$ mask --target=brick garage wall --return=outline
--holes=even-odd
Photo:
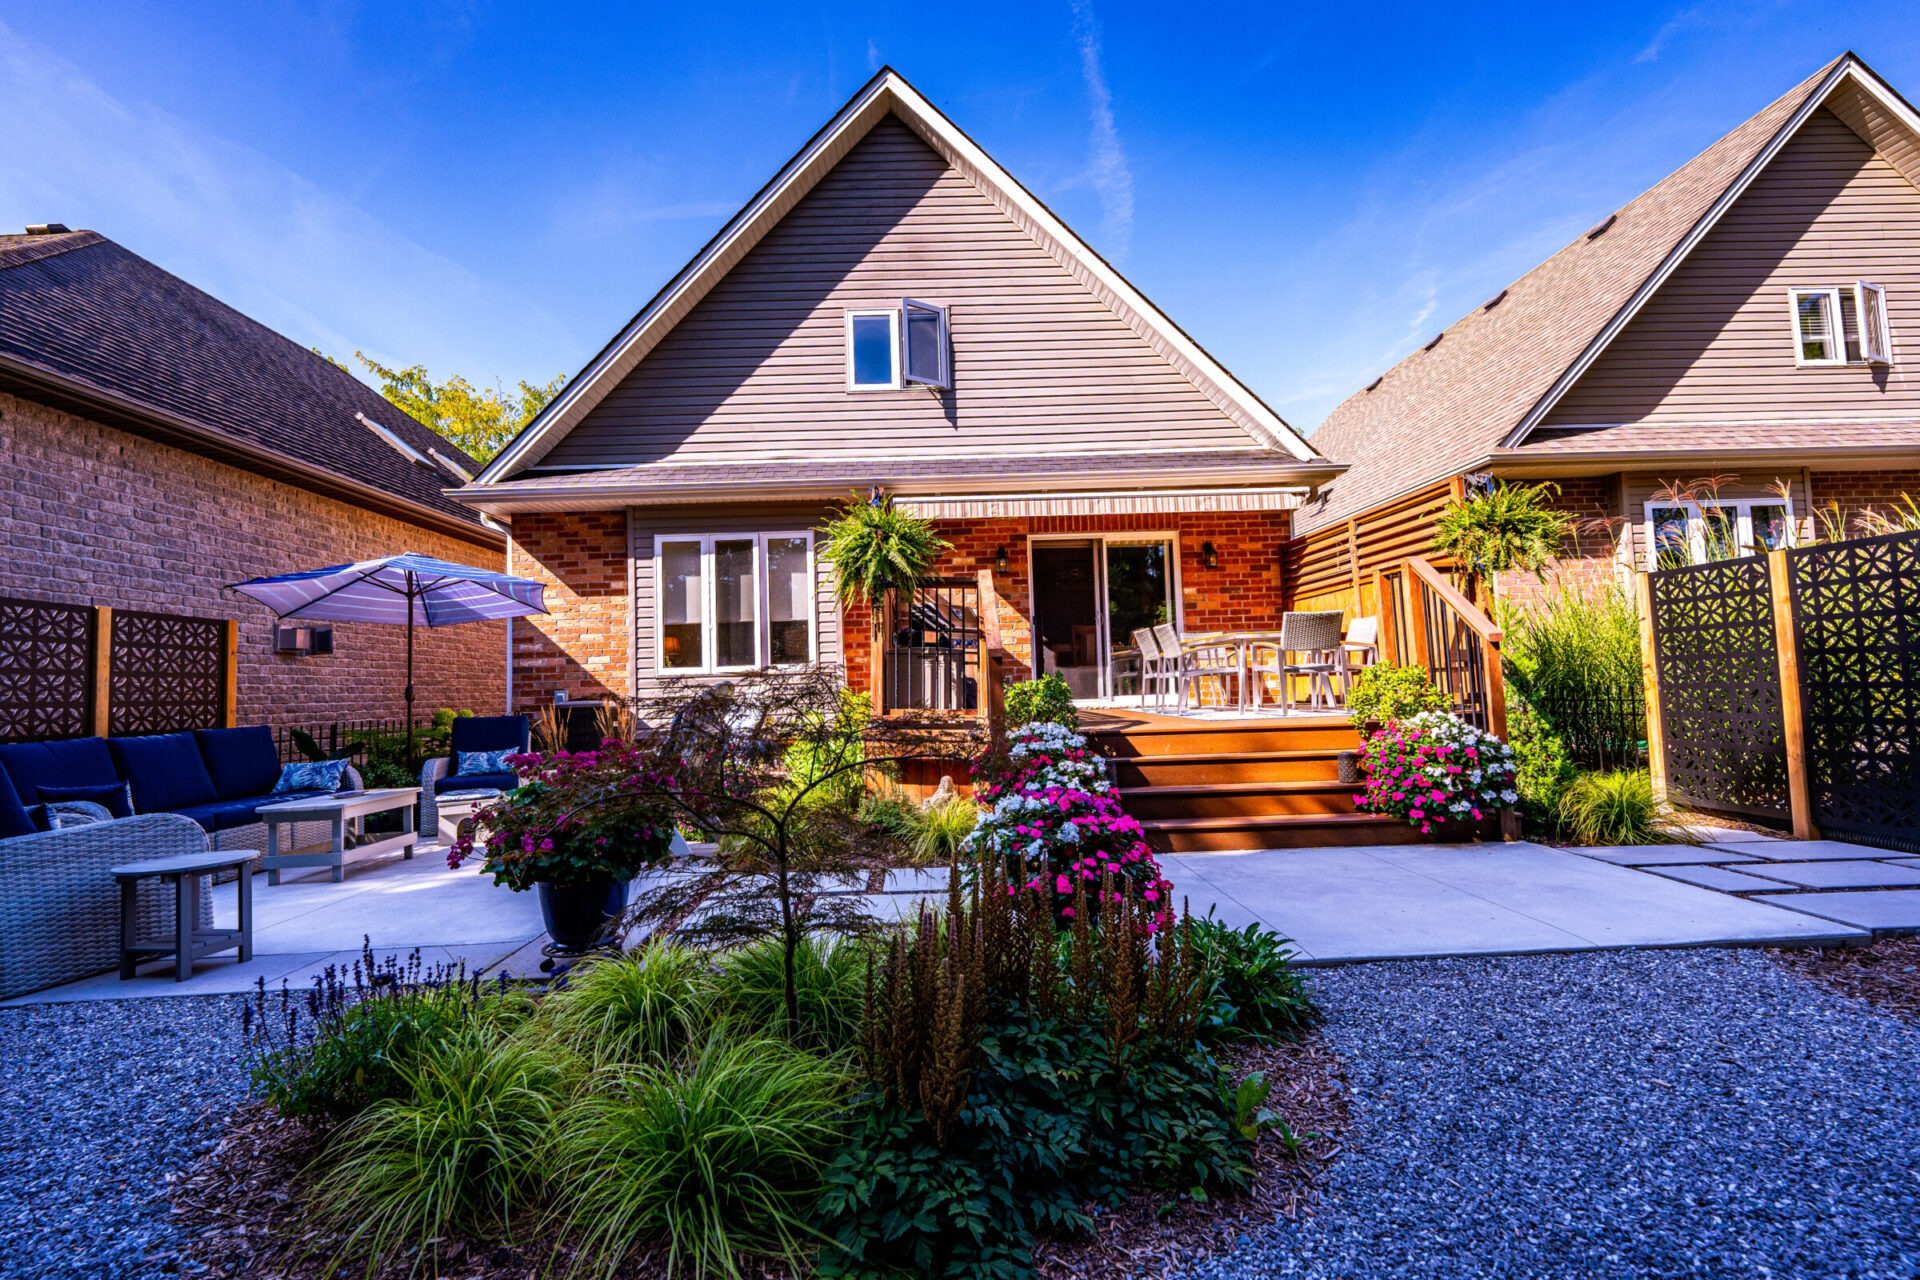
[[[1910,497],[1915,504],[1920,504],[1920,470],[1887,470],[1883,471],[1812,472],[1809,488],[1815,511],[1815,533],[1825,536],[1825,529],[1820,527],[1817,513],[1835,502],[1840,506],[1850,534],[1855,533],[1854,522],[1863,511],[1871,510],[1883,515],[1891,515],[1906,505],[1903,499]]]
[[[1285,607],[1281,555],[1290,531],[1290,512],[1255,512],[1083,517],[1009,518],[936,522],[940,532],[954,547],[934,568],[935,576],[971,578],[982,568],[993,569],[998,548],[1005,547],[1010,565],[1005,573],[995,571],[995,587],[1001,602],[1000,623],[1005,646],[1029,672],[1032,664],[1031,585],[1028,535],[1167,532],[1177,534],[1180,557],[1181,621],[1187,631],[1277,628]],[[866,609],[850,610],[846,625],[849,682],[854,688],[871,689],[870,620]],[[1216,548],[1218,568],[1206,569],[1201,562],[1201,546],[1210,540]]]
[[[509,558],[512,573],[546,583],[549,614],[517,620],[514,625],[515,709],[528,713],[563,690],[570,700],[597,700],[607,695],[631,696],[630,633],[633,606],[628,563],[627,521],[624,511],[577,513],[526,513],[514,517]]]
[[[222,588],[228,582],[409,551],[497,569],[500,552],[345,504],[12,396],[0,397],[0,595],[239,621],[238,722],[305,725],[361,718],[399,718],[404,714],[405,628],[336,623],[334,654],[299,658],[273,653],[273,617],[266,608]],[[442,705],[490,714],[504,705],[505,640],[503,623],[481,623],[416,632],[416,706],[423,715]]]
[[[1616,585],[1620,580],[1616,559],[1619,518],[1618,505],[1619,481],[1616,475],[1555,480],[1560,490],[1552,505],[1575,520],[1569,552],[1549,566],[1545,581],[1528,571],[1498,573],[1496,591],[1500,599],[1524,607],[1538,606],[1564,589],[1587,591]]]

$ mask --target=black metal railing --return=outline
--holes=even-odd
[[[894,600],[881,676],[886,709],[970,712],[978,710],[978,675],[984,637],[977,582],[927,582],[908,592],[898,593]]]

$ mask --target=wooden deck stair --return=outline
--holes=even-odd
[[[1351,799],[1359,787],[1338,782],[1337,754],[1359,747],[1358,736],[1341,715],[1248,720],[1192,720],[1138,712],[1086,714],[1083,726],[1094,749],[1111,760],[1122,804],[1145,827],[1150,845],[1163,852],[1413,843],[1420,839],[1414,828],[1393,818],[1357,812]]]

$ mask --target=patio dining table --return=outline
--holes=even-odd
[[[1231,671],[1236,677],[1235,709],[1243,711],[1248,709],[1251,699],[1251,685],[1250,672],[1253,649],[1259,644],[1278,644],[1282,633],[1278,628],[1186,633],[1181,636],[1182,649],[1194,649],[1232,645],[1236,651],[1235,667],[1223,670],[1223,674]]]

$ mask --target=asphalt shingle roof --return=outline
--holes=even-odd
[[[363,413],[423,453],[432,448],[473,473],[480,464],[340,368],[105,237],[89,230],[41,235],[0,235],[0,356],[82,389],[96,390],[360,485],[370,485],[473,526],[475,513],[446,497],[443,490],[462,483],[456,475],[410,461],[355,418]]]

